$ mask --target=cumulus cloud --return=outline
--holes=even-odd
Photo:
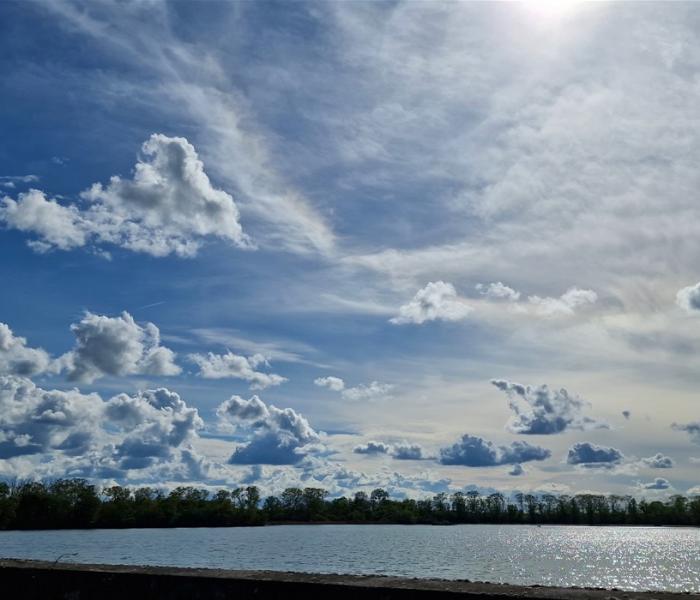
[[[515,290],[499,281],[494,283],[484,284],[480,283],[475,286],[475,289],[488,299],[499,300],[505,300],[514,302],[518,301],[521,295],[520,292]]]
[[[39,454],[56,450],[61,450],[67,453],[84,453],[96,444],[96,433],[99,429],[100,419],[101,399],[95,394],[84,395],[76,390],[64,391],[53,390],[49,392],[38,387],[27,378],[3,375],[0,379],[0,458],[5,459],[26,455]]]
[[[566,316],[574,315],[577,308],[590,304],[594,304],[598,298],[597,294],[593,290],[581,289],[573,287],[557,298],[551,297],[542,297],[535,295],[528,297],[528,301],[534,309],[536,314],[547,317],[563,315]]]
[[[70,326],[77,340],[75,349],[61,357],[59,361],[67,371],[70,380],[90,383],[100,377],[107,375],[120,376],[142,374],[162,376],[179,374],[182,370],[175,363],[175,354],[172,350],[160,345],[160,331],[153,323],[137,324],[129,313],[123,312],[121,316],[113,317],[98,315],[88,312],[81,321]]]
[[[646,483],[640,483],[639,485],[640,489],[645,490],[667,490],[672,487],[670,483],[667,479],[663,478],[655,478],[654,481]]]
[[[166,389],[148,390],[132,395],[120,394],[105,402],[98,394],[84,394],[76,390],[44,390],[26,378],[13,376],[0,377],[0,458],[15,464],[19,460],[33,459],[31,476],[38,476],[42,471],[49,476],[124,478],[131,472],[158,466],[183,476],[201,477],[206,469],[205,461],[196,455],[191,446],[203,424],[196,409],[189,407],[177,394]]]
[[[460,440],[451,446],[440,449],[439,463],[446,465],[461,465],[475,467],[483,467],[545,460],[551,456],[551,452],[547,449],[529,444],[525,442],[517,441],[508,446],[498,445],[479,437],[465,434]]]
[[[524,468],[519,464],[517,463],[512,466],[512,468],[508,471],[508,475],[513,476],[520,476],[524,474],[525,472]]]
[[[16,201],[8,197],[3,198],[0,204],[0,221],[8,227],[35,234],[38,238],[28,243],[36,252],[45,252],[52,249],[68,250],[86,245],[89,235],[89,225],[76,206],[63,206],[55,200],[47,199],[43,192],[32,188],[28,192],[19,194]]]
[[[343,398],[351,401],[372,400],[390,397],[390,394],[395,387],[393,384],[387,384],[376,381],[372,381],[368,385],[362,384],[352,387],[347,387],[343,379],[332,376],[315,378],[314,384],[320,387],[325,387],[333,391],[340,392]]]
[[[240,224],[238,208],[230,194],[213,187],[193,146],[184,138],[153,134],[141,147],[142,156],[135,165],[133,178],[112,177],[107,185],[97,183],[81,194],[81,201],[77,204],[64,205],[53,199],[48,199],[43,191],[33,190],[18,195],[17,201],[5,196],[0,204],[0,222],[11,228],[33,234],[37,238],[29,242],[33,249],[42,252],[54,249],[67,250],[92,244],[97,245],[107,244],[157,256],[169,255],[192,256],[196,254],[203,240],[209,236],[220,238],[242,247],[251,245]]]
[[[122,469],[141,469],[151,466],[154,462],[172,460],[172,450],[194,440],[196,431],[203,427],[203,422],[199,416],[197,409],[188,407],[178,394],[165,388],[139,392],[132,396],[120,394],[110,399],[106,404],[105,413],[110,423],[124,431],[126,436],[115,446],[115,458]],[[193,458],[192,451],[189,450],[188,460]]]
[[[691,441],[697,444],[700,444],[700,422],[692,422],[684,424],[673,423],[672,428],[677,431],[683,431],[689,434]]]
[[[401,306],[398,315],[389,320],[394,324],[421,324],[427,321],[441,320],[450,321],[457,321],[466,318],[473,309],[467,304],[465,300],[459,297],[453,285],[442,281],[428,283],[425,287],[418,291],[410,302]]]
[[[392,447],[384,443],[375,441],[370,441],[365,444],[360,445],[353,447],[353,452],[357,454],[370,455],[387,454],[391,451]]]
[[[267,405],[256,395],[247,400],[235,395],[217,407],[217,414],[225,426],[248,436],[248,441],[237,447],[228,461],[232,464],[263,464],[286,465],[297,464],[312,450],[312,446],[320,442],[320,436],[303,416],[290,408],[280,409],[272,405]]]
[[[23,337],[15,336],[8,325],[0,322],[0,375],[19,375],[29,377],[43,372],[50,368],[51,360],[47,352],[40,348],[32,348],[27,346],[27,340]]]
[[[402,443],[393,445],[392,458],[399,460],[422,460],[425,458],[423,454],[423,448],[417,444]]]
[[[326,377],[320,377],[315,379],[314,382],[315,385],[321,387],[325,387],[333,391],[343,391],[345,388],[345,383],[343,379],[337,377],[331,376]]]
[[[576,396],[571,395],[566,389],[550,390],[547,385],[534,387],[499,379],[495,379],[490,382],[508,395],[510,407],[514,414],[507,426],[510,431],[521,434],[554,434],[563,432],[569,429],[577,429],[608,428],[608,425],[581,414],[587,403]]]
[[[673,468],[675,465],[673,459],[660,453],[658,453],[653,456],[646,458],[642,458],[641,462],[648,467],[658,469],[662,469]]]
[[[620,463],[624,457],[621,451],[612,447],[605,447],[596,445],[589,442],[581,442],[574,444],[568,451],[566,463],[573,465],[579,465],[588,468],[592,468],[601,467],[605,468],[614,466]]]
[[[267,359],[259,353],[249,357],[237,355],[229,351],[222,355],[212,353],[202,354],[190,354],[188,358],[199,366],[199,376],[204,378],[211,379],[231,378],[242,379],[251,383],[250,388],[256,390],[279,385],[288,380],[284,377],[273,373],[267,373],[255,370],[262,365],[269,366]]]
[[[685,287],[679,290],[676,295],[676,304],[689,313],[693,313],[700,310],[700,282],[694,285]]]

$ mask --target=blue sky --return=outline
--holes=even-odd
[[[337,495],[382,486],[400,496],[463,488],[660,495],[699,490],[700,430],[696,391],[700,325],[698,182],[698,10],[693,4],[343,2],[339,3],[1,2],[0,3],[0,166],[0,405],[0,474],[6,477],[84,476],[101,482],[226,485],[254,482],[269,493],[290,485],[318,485]]]

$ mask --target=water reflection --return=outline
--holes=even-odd
[[[77,552],[77,556],[65,557],[62,561],[249,569],[282,570],[331,573],[385,574],[401,576],[480,580],[506,583],[617,588],[627,590],[659,590],[700,592],[700,530],[687,528],[601,527],[548,527],[465,525],[448,527],[384,525],[342,525],[310,526],[300,525],[256,528],[226,528],[25,532],[0,532],[0,556],[54,560],[60,555]]]

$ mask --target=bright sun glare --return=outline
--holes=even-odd
[[[525,0],[521,3],[527,10],[538,18],[544,21],[557,21],[569,15],[581,4],[581,0]]]

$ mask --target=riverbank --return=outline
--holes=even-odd
[[[72,564],[38,561],[5,559],[0,561],[0,588],[16,595],[20,591],[22,600],[123,600],[127,598],[148,598],[152,600],[191,600],[225,598],[285,599],[299,597],[309,600],[332,598],[336,600],[354,599],[360,596],[365,600],[406,600],[436,598],[487,600],[676,600],[681,598],[700,599],[700,594],[684,594],[665,592],[633,592],[587,588],[563,588],[532,586],[519,586],[476,582],[372,576],[328,575],[262,571],[243,571],[86,564]]]

